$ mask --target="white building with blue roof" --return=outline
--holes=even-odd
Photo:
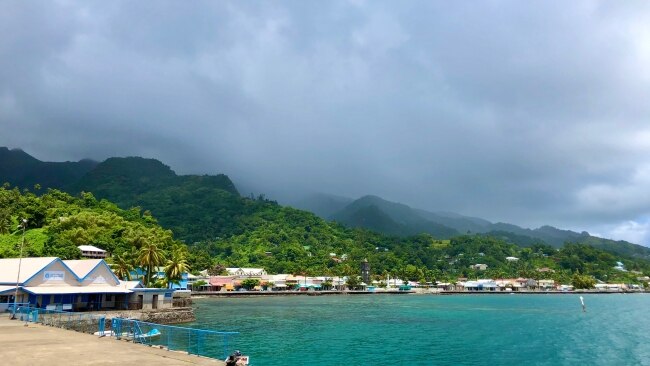
[[[0,259],[0,311],[14,303],[14,294],[18,295],[16,303],[29,303],[33,306],[48,309],[79,311],[90,310],[163,308],[172,306],[172,291],[165,289],[145,289],[138,285],[120,280],[115,276],[106,262],[102,259],[76,260],[64,260],[54,257],[41,257],[37,258],[19,258]]]

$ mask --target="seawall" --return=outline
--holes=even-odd
[[[181,308],[160,309],[152,310],[124,310],[100,312],[97,313],[106,314],[107,319],[118,318],[116,317],[135,319],[146,322],[162,324],[172,324],[185,323],[195,321],[195,315],[192,307],[183,307]]]
[[[397,294],[401,295],[405,294],[414,293],[409,291],[378,291],[374,292],[368,291],[361,291],[352,290],[348,291],[210,291],[192,292],[192,298],[213,297],[228,297],[273,296],[310,296],[333,295],[364,295],[387,294]]]

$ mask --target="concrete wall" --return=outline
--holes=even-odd
[[[166,297],[165,291],[135,291],[131,296],[130,302],[134,303],[138,303],[140,300],[140,296],[142,296],[142,310],[161,309],[172,308],[172,296]],[[157,296],[157,301],[154,307],[154,299],[156,294]],[[168,294],[171,295],[171,293]]]

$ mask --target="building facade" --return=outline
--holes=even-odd
[[[139,309],[168,307],[165,301],[168,295],[170,308],[173,290],[163,289],[143,289],[139,282],[119,280],[113,273],[107,263],[102,259],[74,260],[64,260],[54,257],[42,257],[44,258],[0,259],[0,311],[15,303],[28,303],[32,306],[51,310],[78,311],[113,309]]]

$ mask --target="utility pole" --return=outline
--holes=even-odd
[[[20,281],[20,275],[22,258],[25,241],[25,234],[27,223],[27,219],[22,218],[19,228],[22,227],[23,232],[22,233],[22,239],[19,259],[18,270],[14,298],[14,302],[13,311],[11,319],[16,319],[17,303],[18,289]]]

